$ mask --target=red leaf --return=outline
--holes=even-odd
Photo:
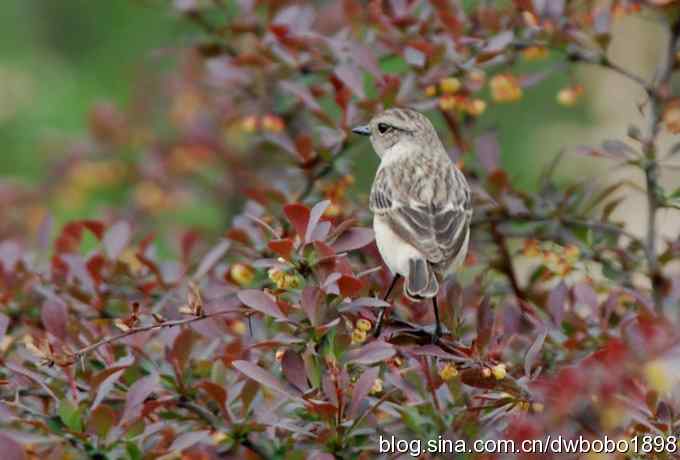
[[[372,229],[364,228],[352,228],[339,236],[332,246],[336,252],[342,252],[349,251],[366,246],[374,240],[374,234]]]
[[[289,238],[270,240],[268,244],[269,249],[286,259],[290,259],[290,256],[294,245],[293,241]]]
[[[248,290],[243,290],[238,293],[238,297],[241,302],[247,306],[253,309],[281,320],[285,320],[287,319],[271,296],[262,291],[254,289],[246,289]]]
[[[122,221],[117,222],[109,228],[103,238],[103,244],[106,255],[111,260],[116,260],[128,244],[130,240],[131,231],[129,223]]]
[[[226,403],[227,397],[227,393],[225,389],[221,386],[209,381],[204,381],[197,385],[207,392],[210,397],[214,399],[218,404],[223,413],[227,414]]]
[[[282,381],[269,372],[258,366],[247,361],[238,360],[233,362],[233,366],[242,373],[256,382],[269,388],[293,398],[297,398],[300,396],[300,392],[294,386]]]
[[[488,298],[489,297],[484,297],[479,305],[477,313],[477,337],[475,343],[477,350],[482,353],[490,343],[492,336],[495,317],[495,313]]]
[[[106,262],[104,258],[101,254],[97,253],[90,258],[86,263],[86,267],[89,274],[94,281],[97,286],[102,282],[102,278],[101,271]]]
[[[7,434],[0,433],[0,452],[2,452],[2,456],[3,460],[26,460],[26,455],[23,447],[16,441]]]
[[[308,389],[307,377],[304,362],[299,354],[289,349],[284,352],[281,364],[283,373],[287,381],[291,383],[301,391],[303,392]]]
[[[47,298],[42,306],[41,315],[41,320],[46,330],[63,341],[66,337],[67,315],[68,315],[65,303],[57,298]]]
[[[105,226],[101,221],[91,220],[83,220],[81,222],[83,227],[89,230],[98,240],[102,240],[103,235]]]
[[[77,252],[82,238],[82,231],[83,227],[80,222],[70,222],[65,225],[55,243],[55,251],[59,253]]]
[[[284,207],[284,213],[295,229],[297,234],[302,238],[304,238],[306,234],[306,230],[310,219],[310,210],[304,205],[297,203],[289,204]]]
[[[352,297],[358,294],[362,289],[364,285],[363,281],[361,279],[351,276],[346,275],[342,275],[340,279],[337,282],[338,286],[343,297]]]

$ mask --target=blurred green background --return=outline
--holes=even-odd
[[[162,4],[153,5],[131,0],[10,0],[3,3],[0,25],[2,32],[0,43],[0,144],[3,150],[0,160],[0,174],[37,182],[41,177],[46,156],[55,142],[83,134],[86,130],[88,110],[99,100],[112,100],[122,105],[129,95],[136,70],[154,50],[173,45],[187,28]]]

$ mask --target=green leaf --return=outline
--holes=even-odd
[[[81,432],[83,428],[81,414],[78,406],[74,404],[67,400],[62,400],[59,405],[58,414],[61,420],[67,428],[68,427],[71,431]]]
[[[142,453],[140,449],[134,444],[130,442],[129,441],[126,445],[126,452],[130,460],[142,460]]]

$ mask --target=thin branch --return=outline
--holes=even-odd
[[[503,234],[498,230],[497,225],[495,222],[491,224],[491,234],[495,244],[496,244],[499,249],[501,261],[501,267],[504,273],[507,277],[515,296],[519,302],[527,302],[528,300],[525,293],[521,287],[512,261],[512,257],[508,247],[507,242]]]
[[[189,324],[229,313],[239,313],[235,310],[226,310],[199,316],[195,316],[180,320],[172,320],[129,329],[129,330],[117,335],[106,337],[96,342],[74,352],[73,355],[76,360],[104,345],[115,342],[132,335],[143,332],[165,328],[167,328]]]
[[[349,150],[347,147],[347,142],[345,141],[340,146],[338,152],[334,155],[332,157],[325,166],[316,173],[310,176],[307,181],[303,190],[298,197],[296,201],[301,202],[307,198],[312,191],[316,182],[325,177],[335,170],[335,166],[338,159],[342,157]]]

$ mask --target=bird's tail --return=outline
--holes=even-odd
[[[407,296],[413,300],[421,300],[424,298],[430,298],[435,297],[439,289],[439,284],[434,271],[424,258],[413,258],[409,260],[409,271],[408,276],[404,285],[404,291]]]

